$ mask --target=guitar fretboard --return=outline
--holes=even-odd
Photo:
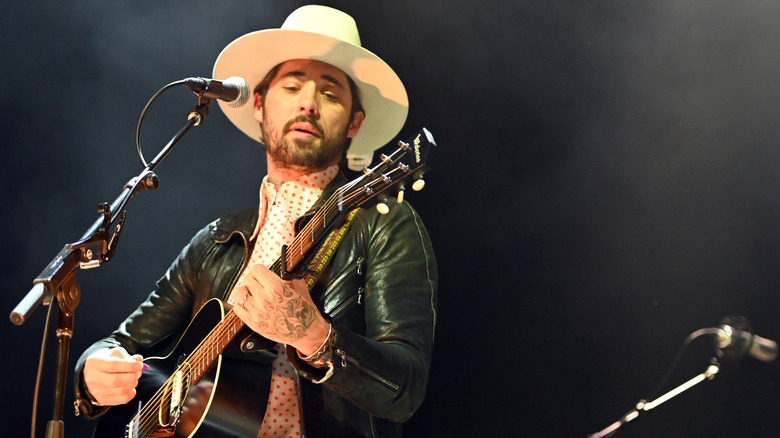
[[[193,352],[187,360],[190,367],[190,376],[193,383],[198,382],[207,371],[224,349],[244,326],[243,321],[230,309],[225,316]]]

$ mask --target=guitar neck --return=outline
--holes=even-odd
[[[191,354],[187,361],[191,369],[190,374],[193,382],[198,382],[211,366],[224,349],[244,326],[243,321],[230,309],[225,316]]]
[[[317,210],[302,229],[298,231],[290,244],[283,247],[281,256],[269,269],[284,279],[295,278],[302,278],[300,274],[305,272],[304,268],[314,255],[316,251],[314,251],[329,233],[339,225],[346,215],[338,209],[340,199],[343,195],[343,187],[328,198],[321,208]]]
[[[425,162],[429,148],[436,145],[429,131],[424,128],[411,138],[409,143],[400,142],[396,148],[389,145],[381,150],[381,162],[372,168],[366,168],[363,175],[336,190],[313,215],[302,229],[298,231],[290,245],[283,247],[281,256],[269,269],[284,279],[301,278],[307,273],[307,263],[316,255],[314,249],[318,248],[328,234],[343,222],[348,212],[355,208],[366,206],[378,197],[384,202],[384,191],[394,187],[403,192],[405,181],[410,180],[415,183],[411,185],[414,190],[422,189],[422,175],[427,169]],[[214,328],[193,353],[188,361],[193,368],[194,381],[198,380],[208,369],[227,345],[243,327],[244,323],[239,319],[231,309],[220,323]]]

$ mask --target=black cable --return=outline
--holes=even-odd
[[[148,101],[139,117],[137,125],[135,138],[137,154],[145,169],[148,165],[143,155],[140,143],[140,132],[142,123],[144,119],[146,113],[150,107],[153,102],[163,93],[176,86],[182,85],[186,82],[184,80],[180,80],[171,83],[165,86],[152,96],[152,98]]]
[[[51,317],[54,305],[54,300],[52,299],[49,304],[49,309],[47,313],[41,345],[41,349],[39,357],[39,364],[36,376],[32,407],[31,432],[31,438],[35,438],[36,422],[39,391],[41,381],[48,335],[50,323],[50,317]]]
[[[702,328],[691,333],[683,342],[663,377],[650,395],[649,400],[655,399],[666,383],[682,357],[690,343],[697,338],[706,335],[718,335],[721,329],[714,327],[710,328]]]

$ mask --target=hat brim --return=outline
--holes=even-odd
[[[220,54],[214,66],[213,77],[219,79],[237,76],[244,78],[252,90],[274,66],[288,60],[297,59],[312,59],[328,63],[340,69],[353,79],[359,91],[361,102],[366,114],[365,120],[352,142],[348,153],[361,156],[369,156],[377,149],[392,140],[402,128],[408,113],[408,97],[404,86],[397,74],[380,58],[366,49],[323,34],[295,30],[269,29],[249,33],[231,42]],[[252,139],[259,141],[261,136],[259,124],[254,118],[251,99],[244,105],[233,109],[220,99],[219,105],[229,120]]]

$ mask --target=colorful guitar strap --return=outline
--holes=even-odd
[[[307,274],[305,277],[307,285],[310,291],[332,256],[341,241],[358,209],[356,208],[347,215],[343,224],[332,231],[328,237],[311,260],[308,267]]]

